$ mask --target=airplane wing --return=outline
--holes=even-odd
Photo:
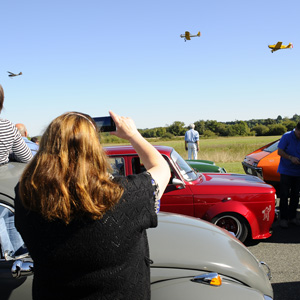
[[[14,73],[7,71],[10,75],[16,75]]]
[[[281,48],[282,44],[282,42],[277,42],[276,46],[275,44],[274,50],[277,50]]]
[[[186,40],[190,40],[190,32],[186,31],[185,34],[185,36]]]

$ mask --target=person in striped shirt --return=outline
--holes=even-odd
[[[26,163],[32,158],[32,154],[29,148],[26,144],[17,128],[8,120],[0,118],[0,165],[8,163],[10,155],[13,155],[14,160]],[[0,85],[0,114],[3,108],[4,98],[4,91],[2,85]]]

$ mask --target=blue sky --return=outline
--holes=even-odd
[[[74,0],[30,1],[13,0],[1,2],[1,38],[0,81],[5,91],[4,109],[0,116],[16,123],[20,122],[26,125],[31,136],[41,134],[52,119],[67,111],[76,110],[95,116],[107,115],[109,110],[134,119],[138,128],[150,128],[169,125],[180,120],[186,124],[200,120],[232,121],[264,118],[289,117],[300,113],[299,97],[300,93],[300,37],[299,0],[255,0],[249,1],[231,0],[201,1],[197,0],[106,1],[92,0],[80,1]],[[268,44],[275,44],[278,40],[286,44],[293,42],[293,50],[281,50],[271,54]],[[201,37],[186,42],[179,36],[187,30],[194,34],[201,31]],[[22,76],[9,79],[7,71],[23,72]]]

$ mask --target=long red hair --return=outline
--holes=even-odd
[[[102,148],[95,123],[91,117],[85,114],[74,112],[70,112],[62,115],[53,120],[46,130],[41,139],[39,150],[23,172],[20,182],[20,196],[23,204],[27,209],[38,212],[46,219],[50,221],[56,219],[60,219],[67,224],[73,219],[87,216],[93,219],[100,219],[106,211],[114,206],[119,200],[123,192],[123,188],[111,180],[109,173],[110,167],[107,156]]]

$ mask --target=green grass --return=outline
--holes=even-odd
[[[272,136],[258,137],[252,136],[250,137],[220,137],[208,139],[200,139],[200,144],[198,156],[199,159],[211,160],[215,162],[217,166],[223,167],[228,171],[226,172],[245,174],[241,163],[246,155],[263,146],[276,140],[280,138],[280,136]],[[163,141],[158,139],[149,139],[149,142],[154,145],[163,145],[172,147],[185,159],[187,159],[187,151],[185,151],[184,142],[183,136],[181,139],[167,140]]]
[[[225,168],[225,169],[228,173],[232,173],[245,174],[244,170],[242,166],[241,162],[224,162],[220,163],[217,163],[215,164],[221,167]]]

